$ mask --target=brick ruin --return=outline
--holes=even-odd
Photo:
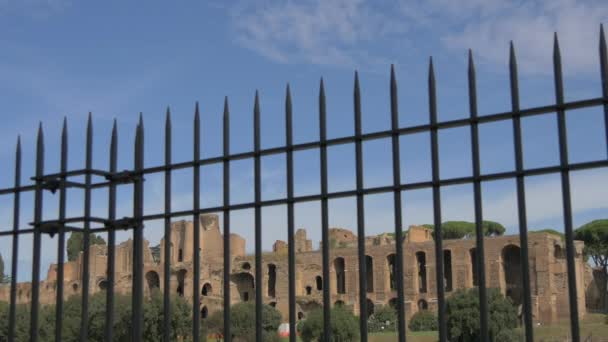
[[[568,307],[567,274],[564,244],[560,237],[552,234],[530,232],[529,237],[529,257],[533,315],[535,322],[550,324],[569,318]],[[420,310],[436,310],[437,303],[434,244],[431,231],[421,226],[410,226],[403,244],[405,307],[407,317]],[[343,228],[330,228],[330,247],[331,304],[349,306],[359,315],[357,236]],[[201,220],[201,256],[200,285],[202,319],[215,310],[221,310],[223,303],[223,239],[217,215],[202,215]],[[366,248],[368,315],[382,305],[396,305],[397,299],[395,272],[395,242],[392,234],[386,233],[366,238]],[[518,306],[522,300],[519,236],[485,237],[486,283],[488,287],[498,288]],[[321,306],[323,287],[321,249],[315,250],[304,229],[298,229],[295,235],[296,261],[296,311],[299,319],[304,318],[310,310]],[[171,292],[192,299],[192,273],[193,223],[186,220],[172,223],[171,236]],[[263,253],[263,301],[281,311],[284,321],[288,321],[288,287],[287,242],[275,241],[272,252]],[[456,289],[471,288],[477,285],[474,239],[444,240],[444,257],[446,296]],[[237,234],[230,234],[230,269],[231,304],[255,300],[255,256],[246,254],[246,240]],[[586,302],[595,302],[598,295],[590,292],[597,285],[592,268],[585,262],[582,254],[583,242],[575,240],[576,256],[576,272],[579,313],[583,316],[587,309]],[[131,279],[133,242],[129,240],[116,246],[116,292],[127,293],[131,290]],[[144,242],[144,255],[145,295],[163,283],[164,241],[160,242],[160,252],[154,257],[147,241]],[[106,245],[92,245],[90,251],[90,293],[104,291],[107,286],[106,274],[107,256]],[[77,260],[66,262],[64,268],[65,296],[79,295],[81,286],[82,252]],[[51,265],[40,287],[40,301],[44,304],[55,304],[57,265]],[[27,303],[30,299],[31,283],[18,283],[17,303]],[[9,301],[9,284],[1,284],[0,289],[0,301]]]

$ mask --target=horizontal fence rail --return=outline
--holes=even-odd
[[[602,97],[565,102],[559,44],[556,34],[553,53],[555,104],[525,109],[520,108],[517,64],[515,50],[511,43],[509,63],[511,111],[478,116],[476,76],[472,51],[468,56],[468,78],[469,112],[466,118],[440,122],[438,118],[436,84],[432,58],[429,63],[428,79],[429,123],[410,127],[400,127],[396,75],[393,66],[390,72],[390,130],[370,133],[362,133],[360,77],[355,73],[353,96],[355,132],[352,136],[328,139],[325,86],[321,79],[318,101],[319,140],[297,144],[293,144],[293,116],[291,91],[288,84],[285,97],[285,146],[265,149],[261,148],[260,120],[262,113],[256,91],[253,110],[253,152],[230,153],[229,104],[225,98],[223,116],[223,151],[222,156],[202,159],[200,155],[200,118],[198,102],[195,107],[193,133],[193,157],[191,161],[175,163],[172,159],[172,134],[171,113],[167,108],[164,141],[164,164],[144,168],[144,123],[141,114],[137,125],[133,147],[134,163],[132,170],[117,171],[118,138],[116,121],[112,130],[108,170],[92,169],[93,123],[89,114],[86,134],[84,169],[68,170],[68,129],[65,120],[61,136],[60,172],[44,174],[44,136],[41,124],[37,135],[35,174],[32,184],[22,184],[21,140],[16,141],[14,186],[0,190],[0,195],[13,196],[13,227],[0,227],[0,236],[12,236],[12,252],[8,341],[15,341],[19,237],[25,234],[33,234],[32,288],[29,332],[31,341],[38,341],[41,244],[42,234],[58,235],[57,285],[54,339],[59,342],[66,337],[62,327],[63,318],[65,233],[83,232],[83,255],[80,342],[88,339],[90,233],[108,232],[106,305],[104,331],[105,341],[114,340],[116,232],[125,229],[133,234],[132,320],[131,333],[132,340],[142,340],[144,320],[143,302],[144,222],[152,220],[164,220],[163,340],[169,341],[172,337],[170,286],[171,221],[174,217],[191,216],[194,224],[193,258],[192,341],[201,340],[200,283],[200,215],[208,213],[223,212],[223,310],[225,341],[231,341],[230,234],[230,212],[241,209],[254,209],[255,255],[255,305],[256,341],[263,340],[262,311],[262,208],[281,204],[287,206],[289,341],[296,342],[296,323],[295,204],[318,200],[321,205],[323,328],[323,341],[332,340],[330,278],[329,199],[356,197],[357,221],[358,275],[361,341],[367,341],[366,253],[364,212],[366,195],[388,193],[393,194],[396,263],[395,270],[397,298],[398,341],[406,341],[405,293],[404,289],[402,192],[407,190],[432,189],[439,341],[447,341],[446,300],[444,281],[441,194],[442,187],[460,184],[472,184],[474,201],[476,264],[477,269],[481,341],[490,341],[489,323],[484,256],[482,182],[515,178],[523,289],[523,323],[526,341],[534,341],[528,254],[528,227],[526,215],[525,177],[559,173],[561,181],[571,333],[572,341],[580,341],[579,313],[575,273],[575,249],[573,235],[570,172],[608,167],[608,158],[580,163],[570,163],[565,116],[568,110],[603,107],[606,145],[608,149],[608,56],[604,31],[601,27],[599,55],[601,72]],[[557,115],[560,164],[528,169],[523,164],[522,118],[540,115]],[[482,174],[480,166],[479,124],[499,121],[512,122],[515,163],[513,171]],[[456,127],[469,127],[471,139],[472,176],[441,179],[438,136],[440,131]],[[400,137],[421,132],[430,133],[432,177],[430,181],[403,183],[401,178]],[[390,137],[392,162],[392,185],[364,188],[363,142]],[[356,188],[333,193],[328,190],[328,147],[354,143],[356,160]],[[320,193],[303,196],[294,194],[294,151],[320,150]],[[261,200],[261,157],[277,154],[286,154],[286,197],[270,200]],[[235,204],[230,203],[230,162],[248,158],[254,160],[254,202]],[[223,205],[214,207],[200,207],[200,167],[211,164],[223,165]],[[193,172],[192,210],[173,211],[171,195],[172,172],[191,168]],[[163,212],[144,214],[144,176],[162,173],[165,183]],[[120,218],[116,215],[117,185],[133,186],[133,216]],[[84,215],[76,217],[66,217],[67,188],[84,189]],[[90,214],[93,189],[108,189],[108,217],[95,217]],[[20,226],[21,193],[34,193],[34,220],[26,227]],[[59,206],[57,219],[43,220],[43,193],[57,193]],[[84,183],[69,180],[84,175]],[[94,177],[104,177],[103,181],[93,182]]]

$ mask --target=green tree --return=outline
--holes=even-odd
[[[589,222],[576,229],[574,233],[574,238],[585,242],[584,250],[584,255],[594,261],[595,266],[601,269],[604,275],[604,279],[608,278],[608,219],[602,219]],[[606,282],[603,282],[601,290],[601,301],[605,309],[608,310],[608,301],[606,297],[607,287]]]
[[[256,330],[255,304],[252,302],[244,302],[236,304],[231,307],[231,318],[230,327],[233,341],[238,342],[255,342]],[[282,315],[278,310],[269,305],[263,304],[262,309],[262,325],[263,341],[267,342],[280,341],[278,330],[282,320]],[[223,326],[223,311],[219,310],[214,312],[205,320],[203,324],[209,333],[215,335],[223,335],[224,331]]]
[[[143,341],[161,341],[163,328],[163,313],[162,296],[158,290],[144,299],[144,320]],[[171,297],[171,324],[172,340],[191,341],[191,305],[181,297]],[[124,342],[131,341],[131,296],[115,293],[114,318],[113,326],[114,334],[114,341]],[[89,331],[88,340],[94,342],[104,341],[106,303],[105,298],[105,293],[101,292],[89,297],[89,313],[88,317]],[[63,336],[62,341],[74,342],[79,340],[81,309],[81,296],[71,296],[64,303],[62,326]],[[39,341],[54,341],[55,327],[55,305],[45,305],[40,307],[39,320]],[[16,342],[29,341],[29,306],[20,304],[16,306]],[[8,333],[8,304],[0,301],[0,341],[6,340]],[[205,341],[205,334],[201,333],[202,341]]]
[[[69,237],[67,243],[67,252],[69,261],[73,261],[77,259],[79,254],[84,248],[83,233],[77,232],[72,232]],[[106,244],[105,240],[100,236],[91,233],[90,241],[90,245],[95,245],[97,244],[102,245]]]
[[[349,342],[358,341],[359,339],[359,333],[358,318],[349,310],[341,306],[337,306],[331,309],[331,333],[332,337],[331,341]],[[321,341],[323,334],[323,312],[321,308],[312,310],[301,326],[301,337],[304,342]]]
[[[460,221],[447,221],[442,223],[442,239],[460,239],[473,237],[475,236],[476,226],[474,222]],[[502,236],[506,230],[503,225],[497,222],[484,220],[482,223],[482,227],[483,235],[487,237],[492,236]],[[424,228],[434,229],[434,226],[429,224],[424,224]]]
[[[437,317],[435,313],[428,310],[420,310],[413,315],[410,320],[408,326],[411,331],[434,331],[438,330],[438,324]]]
[[[386,305],[379,308],[369,317],[368,322],[368,331],[370,332],[397,331],[397,313],[395,309],[389,305]]]
[[[457,290],[447,299],[446,306],[446,312],[448,335],[449,341],[460,341],[460,342],[480,340],[479,313],[479,299],[477,289],[469,289],[467,290]],[[504,330],[510,330],[516,328],[518,324],[518,320],[516,308],[509,299],[505,298],[498,289],[488,289],[487,294],[489,318],[488,325],[491,340],[495,340],[498,335],[502,336],[507,333],[500,333]]]

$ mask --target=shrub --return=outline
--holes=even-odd
[[[231,333],[235,342],[244,342],[255,341],[256,329],[255,304],[251,302],[235,304],[231,308]],[[280,312],[273,307],[265,304],[262,307],[262,318],[263,340],[271,342],[280,341],[278,334],[278,328],[281,323],[282,317]],[[220,334],[223,335],[223,311],[219,310],[214,312],[205,320],[204,325],[210,333],[216,335]]]
[[[514,329],[503,329],[497,333],[495,340],[495,342],[510,342],[523,341],[521,333]]]
[[[410,320],[408,327],[412,331],[434,331],[438,330],[438,323],[436,315],[432,312],[428,310],[422,310],[415,313]]]
[[[331,310],[331,325],[332,337],[331,341],[350,342],[359,341],[359,332],[358,319],[352,312],[345,308],[338,305]],[[301,332],[301,337],[304,342],[320,341],[323,335],[323,313],[322,309],[314,309],[302,323]]]
[[[467,290],[456,290],[447,300],[446,311],[448,340],[452,341],[473,341],[480,340],[479,313],[479,299],[477,289],[469,289]],[[517,313],[516,309],[510,300],[504,297],[498,289],[488,289],[487,294],[489,318],[488,323],[488,327],[491,339],[494,340],[502,330],[510,330],[516,328],[518,323]]]
[[[392,307],[387,305],[382,307],[381,307],[369,317],[368,322],[368,332],[396,331],[397,319],[397,315],[396,310]]]

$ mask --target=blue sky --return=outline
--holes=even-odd
[[[552,104],[554,97],[551,58],[553,32],[558,31],[562,52],[567,101],[601,96],[598,56],[599,23],[608,24],[608,5],[603,1],[448,1],[326,1],[196,2],[175,4],[153,1],[143,6],[114,1],[96,4],[64,0],[0,0],[0,89],[3,117],[0,127],[0,187],[11,187],[13,155],[17,134],[21,134],[24,151],[24,177],[32,176],[37,122],[43,123],[46,141],[46,172],[58,171],[59,137],[63,117],[67,116],[70,136],[69,168],[81,168],[84,164],[84,131],[88,111],[94,113],[94,168],[107,169],[111,123],[116,117],[119,128],[119,169],[131,168],[133,135],[139,112],[143,113],[146,134],[145,165],[150,166],[162,164],[165,107],[172,107],[175,161],[192,159],[192,119],[195,100],[200,103],[202,118],[202,158],[221,154],[221,116],[224,96],[230,97],[232,153],[252,149],[252,108],[255,89],[261,94],[263,148],[284,145],[284,97],[287,81],[291,85],[294,104],[295,142],[304,142],[318,139],[317,100],[319,79],[324,76],[328,99],[328,135],[333,138],[353,133],[353,70],[360,71],[364,133],[389,129],[389,66],[395,63],[399,85],[401,127],[428,122],[427,73],[428,56],[434,56],[440,121],[468,116],[466,65],[467,49],[472,47],[477,65],[479,111],[482,115],[510,110],[507,58],[509,41],[514,40],[518,57],[522,108]],[[606,159],[601,108],[568,112],[567,117],[571,162]],[[527,178],[529,227],[563,229],[559,175]],[[557,127],[555,115],[523,119],[526,168],[558,164]],[[575,226],[592,219],[608,216],[605,195],[606,169],[572,174]],[[480,126],[482,173],[489,173],[513,169],[512,122],[504,121]],[[471,174],[470,135],[467,127],[440,132],[441,177],[450,178]],[[484,218],[504,223],[510,233],[518,232],[514,180],[484,183]],[[429,137],[427,133],[402,137],[402,177],[406,183],[430,179]],[[365,186],[390,185],[390,141],[385,139],[364,144]],[[354,188],[354,146],[346,145],[329,149],[330,192]],[[473,220],[472,186],[456,186],[442,189],[444,220]],[[366,228],[370,235],[393,230],[391,194],[366,197]],[[319,191],[318,151],[296,152],[296,194],[311,194]],[[405,226],[433,221],[430,189],[403,193]],[[285,196],[284,154],[263,159],[263,198]],[[253,162],[249,160],[232,164],[233,202],[253,200]],[[286,239],[285,207],[264,209],[264,248],[269,250],[276,239]],[[202,168],[202,205],[213,206],[221,203],[221,165]],[[354,198],[330,202],[330,225],[356,229]],[[320,240],[319,203],[296,205],[297,227],[306,227],[315,244]],[[178,171],[174,177],[174,209],[191,207],[191,171]],[[163,177],[149,176],[146,183],[146,214],[162,210]],[[248,251],[253,249],[253,212],[235,212],[233,231],[248,238]],[[19,279],[27,280],[31,273],[31,236],[21,239]],[[0,197],[0,230],[11,227],[11,197]],[[57,256],[56,239],[44,238],[43,274]],[[77,217],[82,210],[82,192],[69,190],[69,213]],[[130,187],[119,189],[119,215],[130,215]],[[107,193],[96,190],[92,212],[105,217]],[[145,235],[155,245],[162,235],[160,222],[149,222]],[[46,195],[44,218],[54,218],[57,211],[56,197]],[[32,221],[31,195],[23,196],[22,223]],[[0,252],[10,265],[10,237],[0,238]]]

